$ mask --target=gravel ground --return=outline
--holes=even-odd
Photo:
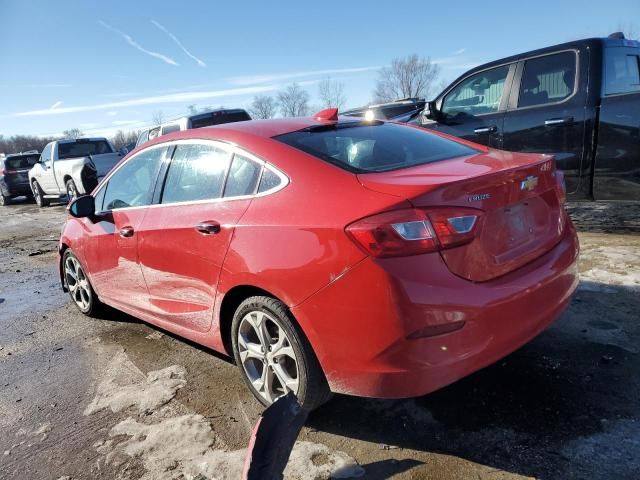
[[[640,479],[640,324],[640,205],[584,203],[569,205],[580,232],[582,281],[577,296],[564,316],[534,341],[496,364],[428,396],[404,401],[380,401],[338,396],[311,415],[293,452],[286,478],[457,479]],[[55,264],[55,245],[65,216],[62,205],[41,210],[29,203],[0,207],[0,479],[190,479],[237,478],[251,427],[262,410],[245,389],[235,366],[226,359],[115,311],[96,321],[80,315],[59,289]]]

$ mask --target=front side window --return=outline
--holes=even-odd
[[[622,48],[606,48],[605,53],[605,95],[636,92],[640,91],[640,53],[633,53],[633,50]]]
[[[199,144],[182,144],[177,146],[167,174],[161,202],[166,203],[207,200],[216,199],[221,197],[225,179],[230,162],[230,153],[220,148],[211,145]]]
[[[522,77],[518,102],[518,107],[526,107],[559,102],[572,95],[575,86],[576,66],[576,54],[572,52],[562,52],[556,54],[548,55],[528,60],[524,63],[524,71]]]
[[[107,211],[121,208],[145,206],[151,203],[154,187],[163,156],[166,148],[153,148],[143,151],[126,161],[109,179],[103,190],[107,188],[104,194],[103,209]],[[102,197],[102,193],[97,191],[96,198]]]
[[[358,172],[376,172],[392,170],[445,160],[450,158],[475,154],[476,150],[454,141],[439,136],[422,129],[389,123],[373,123],[350,122],[326,127],[322,126],[318,129],[307,129],[284,134],[273,138],[345,169]]]
[[[51,160],[52,144],[47,144],[49,145],[46,145],[41,154],[40,158],[42,163],[47,164],[49,164]]]
[[[242,155],[235,154],[233,158],[231,166],[225,186],[224,197],[234,197],[254,194],[260,174],[262,166]]]
[[[482,114],[493,113],[498,111],[503,95],[505,82],[509,71],[509,65],[496,68],[484,71],[474,75],[464,80],[445,96],[441,110],[445,114],[453,116],[462,114],[474,116]]]

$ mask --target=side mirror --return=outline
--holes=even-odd
[[[428,102],[424,110],[423,116],[427,119],[438,121],[441,117],[441,113],[437,108],[436,101],[434,100]]]
[[[89,195],[84,195],[77,198],[70,203],[67,209],[71,216],[78,218],[84,218],[91,217],[95,215],[95,200],[93,196]]]

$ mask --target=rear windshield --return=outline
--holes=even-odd
[[[113,153],[113,152],[108,142],[104,140],[88,140],[86,141],[81,141],[70,143],[60,143],[58,146],[58,159],[64,159],[108,153]]]
[[[37,163],[39,159],[39,154],[32,155],[16,157],[12,157],[5,160],[6,169],[10,170],[29,169]]]
[[[227,123],[251,120],[251,117],[246,112],[242,110],[243,111],[218,112],[192,117],[191,122],[191,128],[199,128]]]
[[[398,169],[445,160],[455,157],[474,154],[478,151],[459,143],[438,136],[424,130],[383,122],[373,123],[350,122],[325,127],[319,126],[274,137],[277,140],[350,171],[359,172],[378,172]]]

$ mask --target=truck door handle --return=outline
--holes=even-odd
[[[198,232],[205,235],[216,234],[221,231],[221,227],[219,223],[214,221],[205,221],[197,224],[194,227]]]
[[[483,134],[497,132],[497,128],[494,124],[493,126],[483,127],[478,128],[474,129],[474,133],[479,134]]]
[[[134,233],[134,231],[133,227],[128,226],[121,228],[119,231],[120,236],[125,238],[132,237]]]
[[[573,117],[566,117],[562,118],[556,118],[545,120],[545,126],[550,126],[563,125],[573,123]]]

